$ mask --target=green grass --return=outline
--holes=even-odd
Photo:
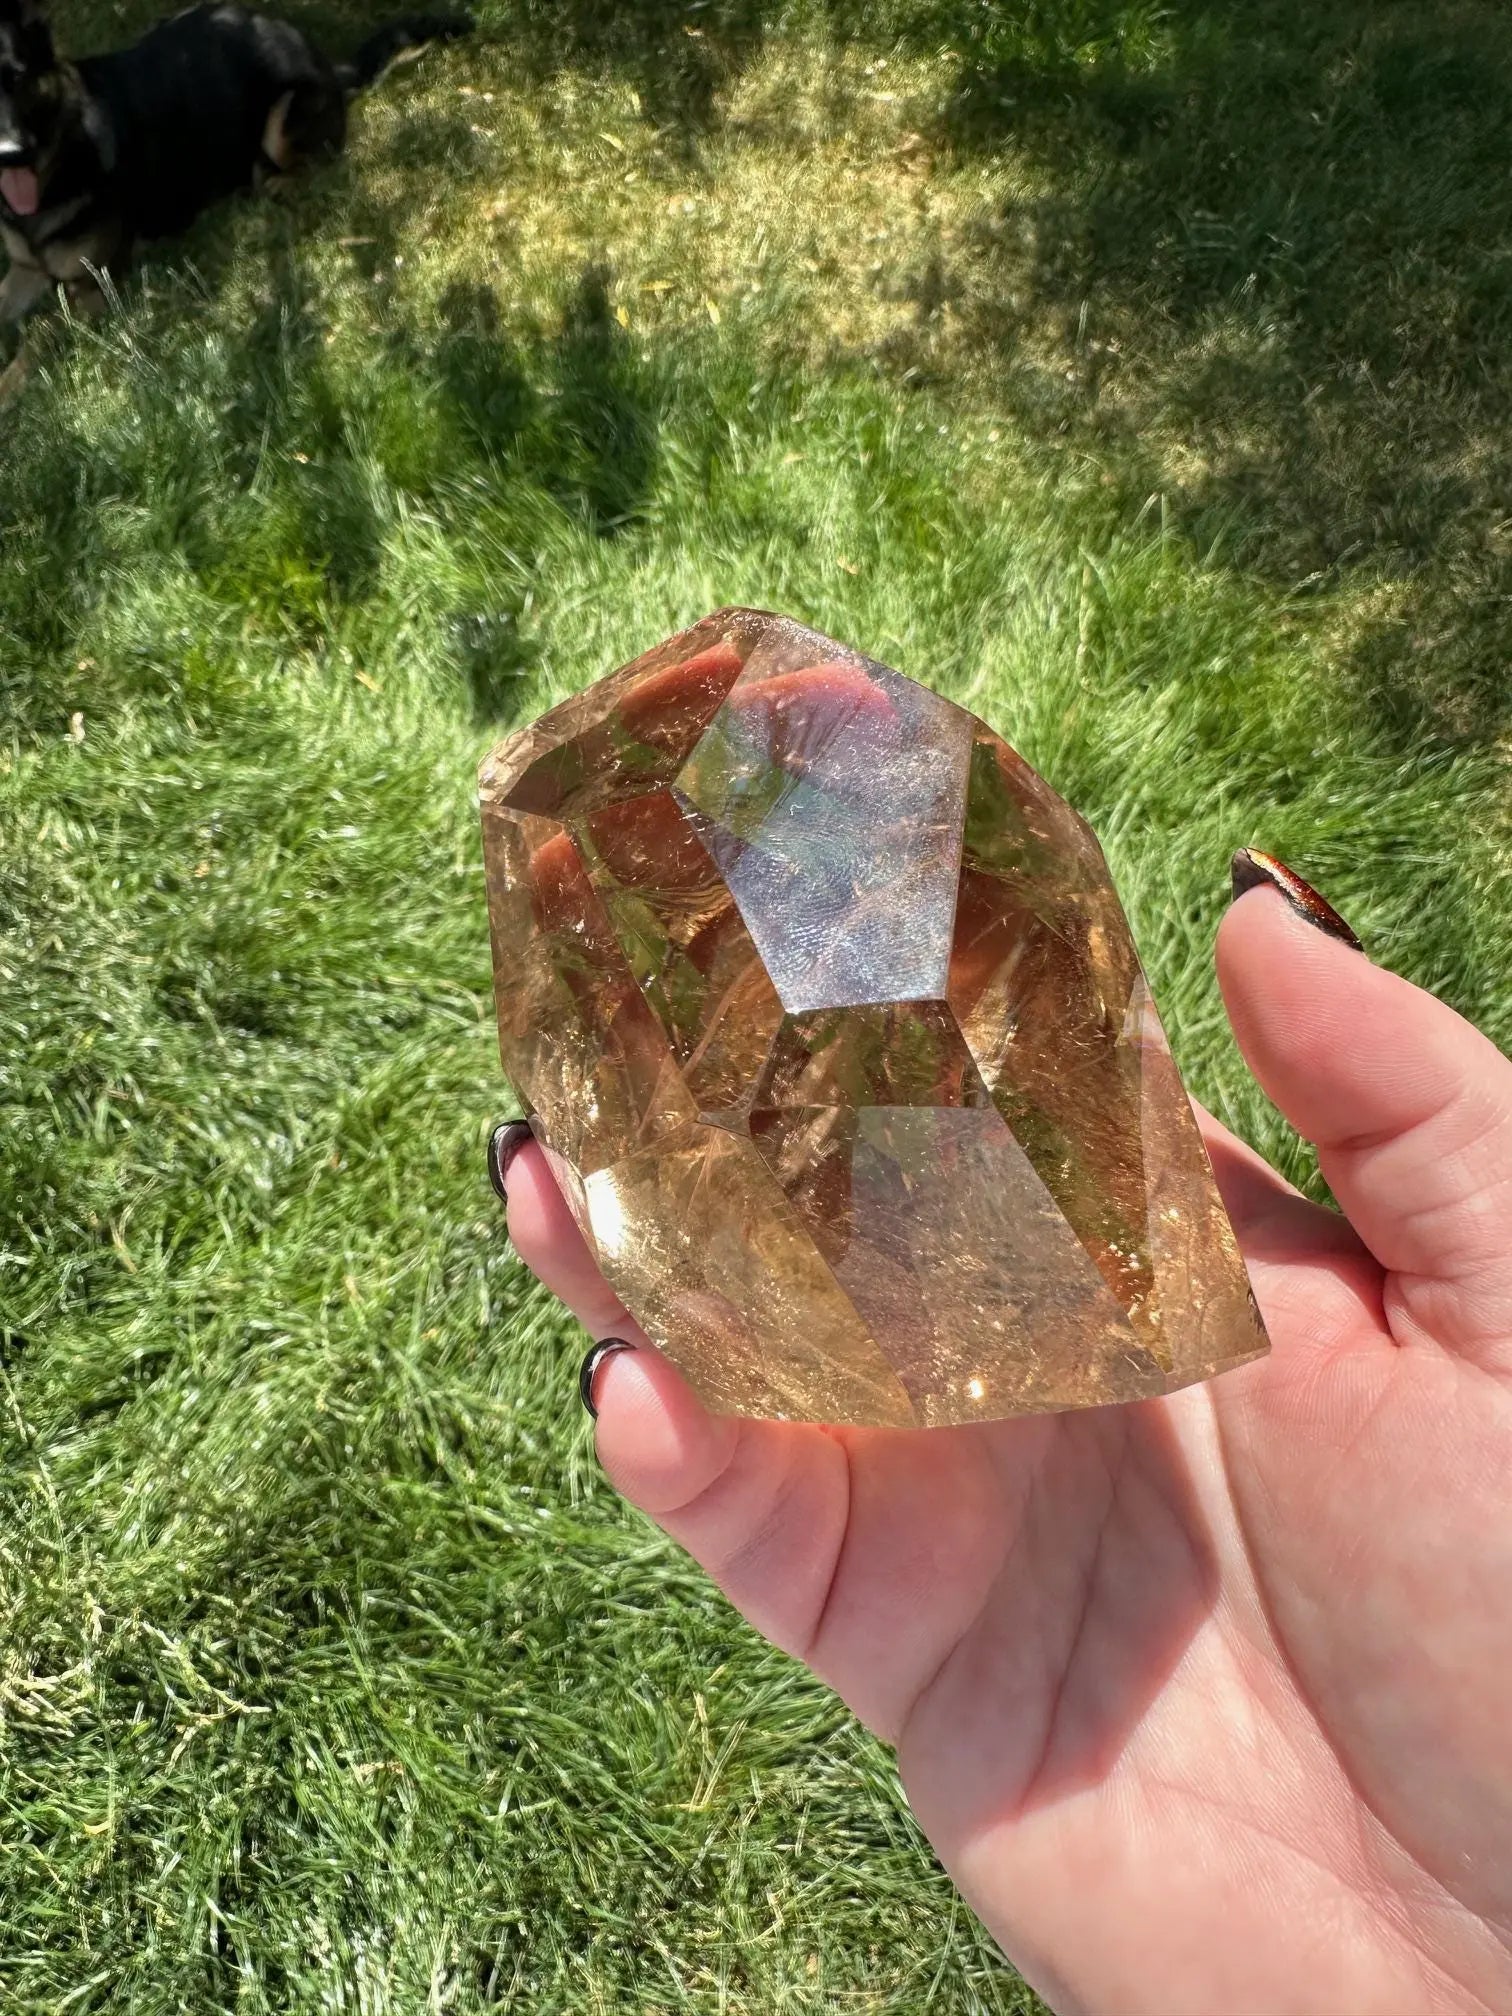
[[[1209,971],[1231,847],[1263,843],[1312,875],[1382,957],[1512,1037],[1507,760],[1512,722],[1512,18],[1494,4],[1065,0],[614,6],[492,5],[479,40],[388,82],[362,110],[350,158],[280,200],[234,206],[149,261],[105,326],[34,328],[26,383],[0,415],[0,1386],[0,1993],[7,2011],[1028,2011],[1033,2003],[954,1899],[908,1819],[886,1758],[602,1486],[572,1391],[581,1340],[512,1259],[482,1168],[488,1125],[509,1104],[494,1053],[472,771],[490,739],[661,635],[727,600],[779,606],[892,660],[987,714],[1096,823],[1193,1087],[1300,1179],[1313,1177],[1236,1062]],[[146,8],[63,17],[73,47],[116,39]],[[357,11],[310,16],[350,43]]]

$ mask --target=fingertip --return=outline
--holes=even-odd
[[[1265,1089],[1297,1125],[1302,1125],[1287,1095],[1293,1070],[1319,1074],[1336,1060],[1341,1032],[1357,1017],[1360,1041],[1373,1036],[1384,993],[1408,985],[1305,917],[1273,886],[1255,885],[1238,897],[1222,918],[1215,946],[1219,985],[1240,1048]]]
[[[1221,980],[1226,971],[1243,980],[1254,969],[1263,973],[1268,962],[1279,958],[1293,964],[1299,957],[1322,956],[1331,959],[1336,953],[1359,952],[1336,934],[1325,931],[1269,881],[1256,881],[1240,888],[1221,918],[1217,938],[1217,955]]]
[[[654,1519],[667,1519],[692,1502],[720,1476],[730,1461],[740,1426],[733,1418],[711,1415],[682,1376],[652,1345],[614,1354],[603,1365],[595,1383],[597,1451],[606,1475],[620,1493]]]
[[[581,1235],[554,1179],[542,1149],[533,1141],[528,1141],[514,1151],[508,1166],[503,1194],[511,1243],[530,1269],[540,1274],[540,1265],[571,1236],[581,1244]]]
[[[1491,1050],[1485,1039],[1446,1004],[1307,921],[1274,888],[1256,887],[1234,902],[1220,926],[1215,952],[1219,982],[1238,1045],[1264,1090],[1303,1136],[1323,1147],[1379,1133],[1401,1132],[1452,1097],[1466,1070]]]

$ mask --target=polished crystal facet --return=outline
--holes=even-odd
[[[1159,1395],[1254,1358],[1267,1345],[1233,1235],[1097,841],[1085,823],[984,723],[924,687],[785,618],[727,609],[590,687],[497,748],[482,768],[481,789],[501,1051],[578,1224],[615,1292],[714,1409],[855,1424],[935,1425]]]

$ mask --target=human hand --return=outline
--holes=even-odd
[[[1212,1119],[1203,1129],[1275,1348],[1268,1358],[1159,1402],[926,1431],[866,1430],[712,1417],[633,1325],[598,1274],[536,1146],[523,1145],[506,1170],[511,1236],[524,1259],[594,1335],[635,1344],[597,1367],[598,1449],[609,1479],[690,1551],[759,1630],[810,1665],[896,1752],[913,1810],[967,1899],[1055,2009],[1133,2016],[1411,2016],[1512,2005],[1512,1064],[1448,1008],[1319,930],[1269,887],[1239,899],[1218,936],[1219,976],[1239,1045],[1265,1091],[1310,1141],[1346,1217],[1309,1203]]]

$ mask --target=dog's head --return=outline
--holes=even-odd
[[[37,0],[0,0],[0,205],[19,218],[34,214],[41,201],[41,183],[58,125],[61,102],[60,74],[49,27]]]

